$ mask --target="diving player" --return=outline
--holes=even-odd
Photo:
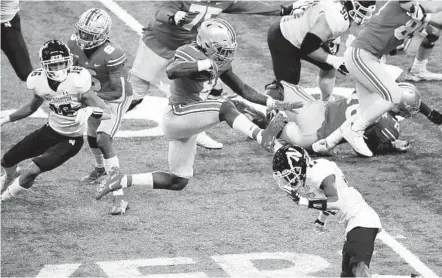
[[[127,58],[125,53],[119,45],[109,39],[111,29],[112,21],[108,13],[102,9],[92,8],[83,13],[76,24],[76,34],[72,35],[69,45],[74,56],[74,64],[88,69],[92,76],[92,89],[96,92],[99,97],[103,99],[112,112],[111,119],[104,120],[90,118],[88,122],[87,135],[87,140],[95,161],[95,167],[89,175],[82,178],[82,181],[90,183],[94,182],[107,172],[113,167],[119,167],[120,163],[113,146],[113,139],[120,126],[123,116],[130,106],[133,96],[131,85],[127,80],[128,71],[125,65]],[[114,192],[113,206],[111,210],[111,215],[117,215],[124,214],[128,206],[128,202],[124,196],[122,191]]]
[[[79,67],[72,67],[72,56],[67,45],[60,41],[52,40],[45,43],[40,50],[39,55],[42,68],[37,69],[31,72],[27,79],[27,88],[33,92],[33,97],[30,102],[8,116],[1,118],[0,122],[2,126],[9,122],[14,122],[32,115],[44,102],[48,103],[50,110],[48,121],[44,126],[28,135],[5,153],[1,161],[5,173],[1,178],[1,200],[6,201],[23,193],[33,185],[34,181],[41,173],[53,170],[61,165],[79,152],[83,144],[83,136],[89,116],[96,118],[109,119],[111,113],[104,101],[97,97],[91,87],[91,75],[86,69]],[[17,168],[18,163],[32,157],[31,162],[18,173]]]

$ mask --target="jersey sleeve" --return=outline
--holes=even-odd
[[[175,57],[174,55],[176,61],[185,61],[190,62],[207,59],[207,57],[192,46],[190,45],[185,45],[180,47],[176,50],[175,55]]]
[[[106,58],[105,59],[105,63],[107,68],[111,71],[123,65],[126,61],[127,60],[125,52],[118,45],[114,44],[107,44],[104,48],[103,50]]]
[[[350,26],[349,15],[348,17],[347,11],[344,10],[346,9],[339,7],[342,5],[339,3],[334,3],[334,6],[330,7],[326,7],[323,3],[324,9],[325,17],[328,24],[332,32],[332,36],[334,37],[339,35],[346,31]]]
[[[278,4],[273,4],[265,3],[261,1],[234,1],[231,5],[224,10],[225,13],[240,14],[246,14],[269,15],[273,15],[278,16],[281,12],[281,6]]]
[[[35,69],[37,70],[33,70],[29,75],[26,82],[27,88],[30,90],[35,90],[35,89],[37,85],[38,80],[44,73],[42,69]]]

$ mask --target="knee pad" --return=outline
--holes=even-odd
[[[436,42],[439,38],[439,32],[435,32],[437,33],[429,33],[425,38],[422,43],[422,46],[425,48],[433,48],[435,46]]]

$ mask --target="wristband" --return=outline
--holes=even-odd
[[[270,108],[274,108],[275,104],[275,100],[271,97],[267,96],[266,105],[266,106]]]
[[[327,210],[327,199],[321,199],[317,200],[307,200],[308,202],[308,208],[311,208],[321,210]]]
[[[204,60],[200,60],[197,62],[198,70],[198,71],[202,71],[207,70],[212,66],[211,63],[212,62],[208,59]]]

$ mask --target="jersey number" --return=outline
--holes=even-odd
[[[344,6],[340,11],[340,12],[343,16],[346,22],[349,18],[349,16],[346,8]]]
[[[103,50],[108,54],[112,54],[110,53],[114,52],[115,48],[111,45],[107,45]]]
[[[222,12],[222,9],[213,7],[208,7],[196,4],[191,4],[189,8],[189,12],[198,12],[198,13],[192,21],[187,24],[183,24],[183,28],[189,31],[202,20],[203,16],[205,21],[213,16],[211,15],[217,15]]]
[[[73,109],[71,105],[72,104],[63,104],[58,106],[58,107],[51,103],[49,106],[50,110],[59,115],[68,116],[75,116],[77,111],[78,110]]]
[[[97,74],[94,70],[90,69],[87,70],[90,72],[90,73],[92,77],[91,76],[92,85],[91,87],[93,91],[97,92],[101,90],[101,85],[100,81],[97,78],[93,77],[97,75]]]

